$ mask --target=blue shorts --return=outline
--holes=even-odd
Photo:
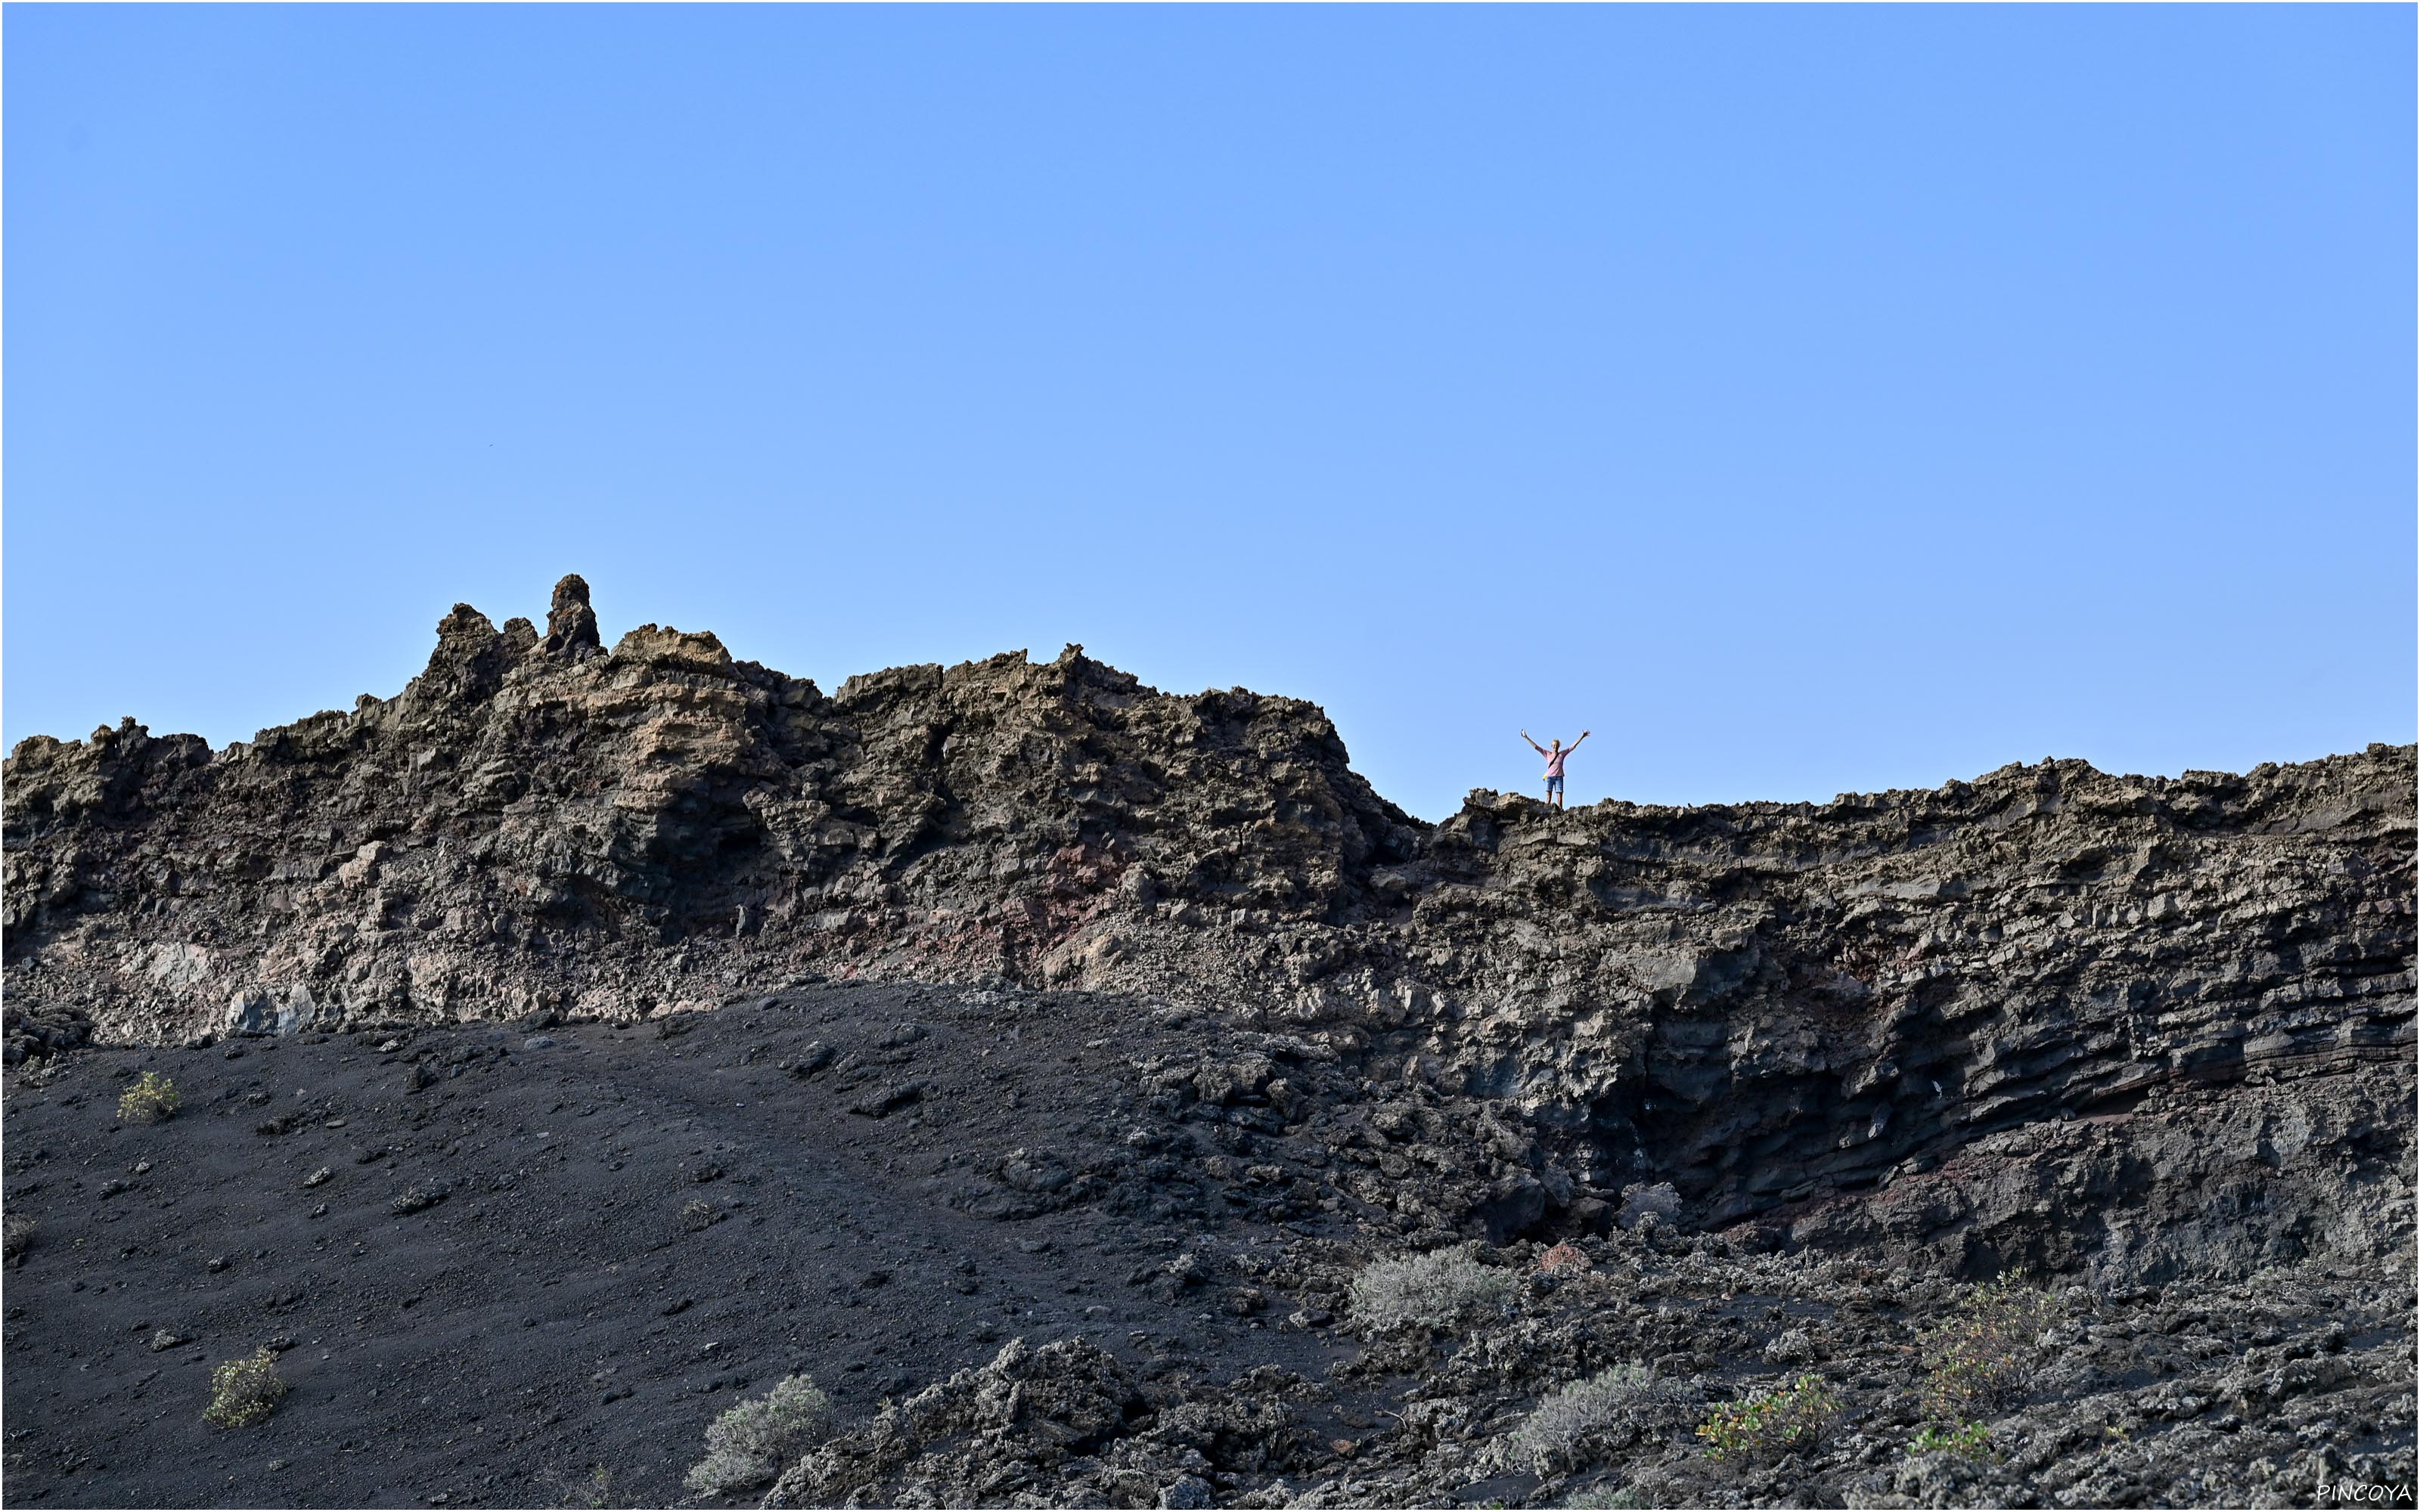
[[[1546,777],[1546,787],[1549,794],[1559,794],[1563,791],[1564,779],[1562,776],[1556,775]]]

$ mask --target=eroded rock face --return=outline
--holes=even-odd
[[[1372,866],[1416,856],[1423,830],[1352,775],[1333,727],[1310,704],[1238,692],[1169,698],[1070,650],[1046,665],[1015,655],[951,669],[921,666],[851,679],[836,696],[732,656],[713,636],[644,625],[601,652],[585,584],[574,576],[558,586],[545,638],[519,620],[501,632],[467,604],[445,617],[428,668],[397,697],[313,717],[214,753],[194,736],[156,739],[132,721],[82,742],[28,739],[8,762],[9,984],[41,998],[90,1003],[110,1036],[173,1039],[226,1028],[262,998],[308,998],[302,1019],[487,1017],[545,1007],[623,1014],[701,1002],[814,969],[854,975],[1073,981],[1164,971],[1191,933],[1228,939],[1227,925],[1171,926],[1168,942],[1121,937],[1184,903],[1311,923],[1355,914]]]
[[[28,739],[7,762],[7,992],[27,1025],[86,1017],[100,1039],[162,1041],[339,1025],[559,1012],[624,1015],[706,1005],[816,975],[1113,989],[1209,1007],[1316,1047],[1376,1084],[1423,1088],[1477,1143],[1449,1155],[1491,1234],[1603,1223],[1626,1190],[1668,1182],[1691,1226],[1848,1241],[1904,1208],[1985,1262],[2063,1243],[2037,1205],[2125,1203],[2148,1161],[2175,1190],[2240,1152],[2256,1166],[2370,1170],[2409,1155],[2409,1105],[2375,1102],[2357,1068],[2409,1065],[2413,1027],[2413,747],[2232,775],[2116,778],[2072,761],[2010,767],[1935,790],[1685,810],[1606,802],[1563,813],[1483,790],[1434,827],[1380,799],[1316,706],[1243,691],[1166,695],[1080,655],[907,668],[850,679],[835,695],[732,656],[714,636],[644,625],[603,650],[583,580],[558,585],[546,633],[456,606],[426,671],[396,698],[316,716],[223,750],[127,723],[77,743]],[[2176,1224],[2234,1228],[2246,1256],[2328,1215],[2257,1205],[2093,1235],[2152,1271]],[[2134,1116],[2147,1099],[2255,1074],[2326,1089],[2190,1128]],[[1183,1095],[1246,1118],[1292,1095],[1280,1065],[1241,1060],[1185,1069]],[[2044,1142],[2018,1164],[2076,1173],[2047,1192],[1946,1167],[2017,1133]],[[1837,1213],[1835,1197],[1878,1190],[1913,1195]],[[2378,1223],[2354,1224],[2357,1245],[2389,1243]],[[12,1026],[11,1056],[42,1048]]]

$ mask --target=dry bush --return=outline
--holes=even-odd
[[[1560,1242],[1548,1248],[1540,1258],[1537,1269],[1543,1273],[1565,1277],[1582,1273],[1591,1269],[1591,1262],[1578,1247],[1567,1242]]]
[[[224,1429],[251,1426],[267,1418],[288,1389],[278,1375],[276,1354],[265,1345],[248,1357],[224,1363],[212,1372],[212,1396],[203,1414],[207,1421]]]
[[[10,1262],[18,1261],[30,1248],[37,1223],[32,1217],[17,1212],[9,1212],[0,1219],[0,1257]]]
[[[1466,1252],[1441,1251],[1392,1260],[1376,1261],[1364,1269],[1350,1285],[1351,1312],[1357,1324],[1379,1331],[1404,1326],[1441,1328],[1472,1307],[1499,1305],[1515,1295],[1519,1282],[1509,1271],[1481,1265]]]
[[[760,1398],[741,1402],[722,1413],[706,1430],[707,1455],[686,1473],[689,1489],[703,1494],[721,1494],[762,1485],[775,1478],[787,1464],[816,1446],[830,1429],[829,1398],[807,1376],[791,1376]]]
[[[154,1072],[145,1071],[121,1095],[117,1107],[117,1115],[120,1122],[145,1124],[160,1122],[173,1116],[180,1104],[181,1097],[171,1079]]]
[[[1618,1487],[1600,1486],[1571,1494],[1561,1504],[1571,1509],[1636,1509],[1655,1507],[1660,1504],[1651,1490],[1634,1484]]]
[[[574,1481],[551,1470],[541,1473],[537,1480],[551,1490],[553,1498],[548,1504],[554,1507],[597,1512],[611,1505],[613,1475],[608,1466],[597,1462],[585,1475]]]
[[[1569,1383],[1544,1397],[1524,1422],[1505,1441],[1506,1457],[1544,1476],[1559,1465],[1577,1466],[1579,1447],[1588,1437],[1613,1427],[1626,1409],[1652,1400],[1658,1391],[1650,1369],[1637,1365],[1617,1365],[1588,1379]]]

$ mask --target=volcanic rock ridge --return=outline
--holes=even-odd
[[[1975,1275],[2021,1261],[2155,1278],[2188,1266],[2241,1275],[2284,1256],[2335,1250],[2370,1258],[2408,1242],[2414,987],[2414,747],[2173,779],[2110,776],[2076,760],[2011,766],[1934,790],[1683,809],[1605,802],[1566,811],[1481,789],[1443,824],[1423,824],[1373,793],[1318,707],[1241,690],[1166,695],[1081,654],[902,668],[849,679],[834,693],[732,656],[715,636],[644,624],[606,650],[582,579],[558,584],[546,629],[455,606],[425,671],[396,696],[316,716],[222,749],[126,722],[80,742],[28,738],[6,762],[6,970],[10,1062],[81,1041],[193,1044],[218,1036],[512,1018],[628,1018],[709,1007],[821,979],[1105,992],[1203,1010],[1380,1080],[1430,1086],[1496,1119],[1483,1160],[1445,1162],[1436,1221],[1504,1236],[1604,1223],[1623,1192],[1668,1183],[1688,1224],[1792,1243],[1901,1242]],[[1264,1103],[1285,1068],[1260,1053],[1206,1091],[1191,1066],[1157,1073],[1188,1096]],[[2129,1116],[2168,1091],[2242,1088],[2158,1120]],[[2209,1200],[2241,1170],[2257,1171],[2257,1200]]]
[[[2413,1473],[2414,747],[2174,779],[2109,776],[2070,760],[1825,804],[1548,808],[1485,790],[1432,825],[1373,793],[1317,707],[1238,690],[1169,696],[1081,655],[894,669],[823,690],[731,656],[714,636],[644,625],[608,650],[577,577],[558,584],[545,629],[457,606],[410,686],[219,749],[135,725],[21,744],[5,765],[8,1499],[82,1504],[671,1504],[721,1408],[798,1372],[830,1392],[831,1419],[705,1504],[1110,1506],[2408,1504]],[[220,1363],[267,1342],[293,1393],[264,1424],[222,1434],[195,1406]]]

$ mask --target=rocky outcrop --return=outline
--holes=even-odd
[[[809,971],[962,980],[1108,981],[1135,946],[1117,931],[1186,916],[1141,970],[1169,967],[1188,933],[1224,945],[1235,927],[1352,918],[1367,911],[1371,869],[1415,856],[1424,830],[1353,775],[1331,724],[1311,704],[1240,692],[1165,697],[1071,649],[1044,665],[1018,655],[852,678],[836,695],[731,656],[715,637],[644,625],[602,652],[584,582],[559,585],[546,635],[456,606],[426,671],[396,698],[319,715],[214,753],[194,736],[155,737],[131,721],[80,742],[25,740],[8,762],[8,959],[12,991],[90,1005],[110,1036],[145,1039],[378,1015],[442,1020],[555,1008],[622,1015],[708,1001]]]
[[[951,669],[909,668],[850,680],[836,696],[731,656],[714,637],[645,625],[600,653],[583,584],[560,587],[547,637],[457,605],[427,670],[395,699],[320,715],[216,753],[190,735],[157,739],[132,721],[82,742],[28,739],[8,760],[7,921],[11,988],[91,1004],[111,1035],[169,1039],[224,1028],[249,994],[309,1002],[305,1018],[488,1016],[541,1006],[624,1014],[706,1000],[805,971],[1021,980],[1106,977],[1122,949],[1100,925],[1152,918],[1161,892],[1233,911],[1314,920],[1352,911],[1370,865],[1416,850],[1419,828],[1352,775],[1331,725],[1310,704],[1241,693],[1167,698],[1070,650],[1046,665],[1015,655]]]
[[[2413,1032],[2413,747],[2232,775],[2127,778],[2056,760],[1921,791],[1678,810],[1608,802],[1563,812],[1482,790],[1443,825],[1421,824],[1372,792],[1317,707],[1241,691],[1165,695],[1069,649],[854,677],[833,693],[733,656],[714,636],[645,625],[603,649],[583,580],[558,585],[546,631],[456,606],[426,670],[396,698],[319,715],[221,750],[127,722],[80,742],[25,740],[7,763],[7,984],[12,1008],[122,1041],[547,1012],[628,1016],[715,1003],[816,975],[1109,989],[1198,1005],[1317,1047],[1356,1076],[1487,1110],[1488,1227],[1588,1223],[1634,1187],[1668,1182],[1693,1225],[1846,1236],[1896,1211],[1983,1259],[2063,1243],[2025,1215],[2058,1194],[2124,1195],[2143,1166],[2209,1174],[2232,1158],[2382,1172],[2409,1165],[2411,1109],[2359,1075],[2366,1064],[2407,1074]],[[2319,1092],[2241,1103],[2206,1129],[2144,1114],[2161,1100],[2251,1077]],[[2024,1192],[1962,1167],[2022,1135],[2028,1168],[2065,1163],[2074,1185]],[[2264,1209],[2236,1219],[2251,1256],[2279,1224],[2313,1232],[2328,1214]],[[1834,1198],[1873,1191],[1931,1198],[1836,1215]],[[2158,1242],[2102,1227],[2095,1245],[2135,1245],[2155,1269]],[[1264,1101],[1266,1087],[1199,1090],[1213,1102]]]

